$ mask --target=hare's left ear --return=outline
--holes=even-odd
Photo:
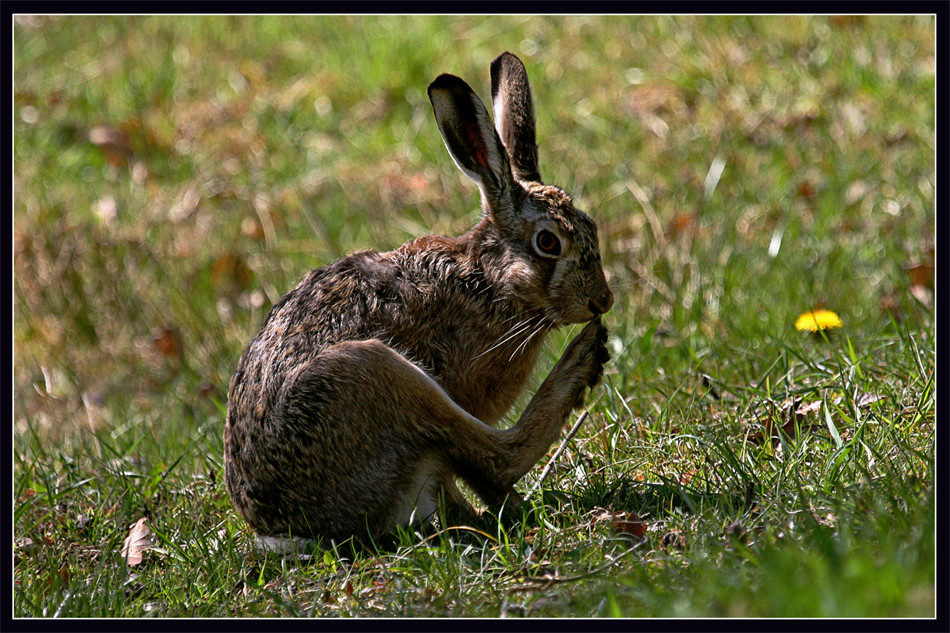
[[[463,80],[453,75],[442,74],[429,85],[428,93],[440,131],[446,146],[458,167],[479,186],[489,212],[496,215],[504,211],[510,212],[512,205],[511,197],[514,185],[507,153],[493,126],[487,110],[482,101]]]
[[[508,51],[495,58],[491,65],[492,100],[496,128],[509,156],[515,176],[524,181],[541,182],[538,166],[538,149],[536,141],[535,118],[532,95],[526,71],[520,59]]]

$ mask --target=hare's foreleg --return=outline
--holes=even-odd
[[[536,393],[515,425],[501,432],[504,436],[500,438],[484,433],[484,425],[472,426],[460,420],[448,420],[444,424],[456,441],[446,442],[451,448],[452,467],[489,505],[496,505],[506,501],[517,505],[522,500],[513,487],[544,455],[557,439],[571,410],[582,405],[586,390],[596,385],[602,374],[604,363],[610,358],[605,346],[607,334],[606,330],[599,318],[588,324],[572,342]]]
[[[581,333],[574,338],[558,362],[532,398],[516,424],[508,430],[511,456],[501,483],[511,485],[522,477],[541,459],[558,437],[571,411],[583,405],[586,390],[595,386],[601,378],[604,363],[610,358],[605,346],[607,333],[600,319],[596,318],[585,326]]]

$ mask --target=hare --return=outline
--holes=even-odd
[[[428,93],[443,140],[455,163],[480,189],[482,216],[475,226],[460,237],[422,236],[390,252],[360,251],[312,272],[271,308],[262,328],[241,357],[229,387],[224,446],[226,484],[236,509],[258,535],[258,544],[267,548],[301,539],[369,542],[398,528],[434,520],[469,519],[477,514],[455,483],[460,478],[489,506],[522,501],[512,487],[550,450],[572,410],[582,405],[586,391],[599,382],[608,355],[601,317],[614,303],[602,269],[595,223],[558,187],[542,184],[539,172],[533,101],[526,71],[518,57],[506,52],[491,62],[491,77],[495,127],[483,102],[461,78],[443,73],[428,86]],[[556,327],[586,322],[511,428],[494,428],[529,380],[546,335]]]

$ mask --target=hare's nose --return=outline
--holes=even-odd
[[[613,295],[608,289],[602,295],[590,298],[588,304],[588,309],[595,315],[605,314],[611,307],[613,303]]]

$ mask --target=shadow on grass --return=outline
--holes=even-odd
[[[755,486],[751,483],[743,487],[738,486],[718,491],[703,490],[665,477],[653,482],[640,481],[624,476],[607,479],[592,479],[578,492],[570,494],[554,490],[543,490],[540,501],[543,505],[559,509],[570,508],[573,513],[580,515],[601,508],[608,508],[616,512],[633,512],[639,516],[662,517],[672,513],[698,515],[714,510],[725,517],[745,513],[755,508]]]

